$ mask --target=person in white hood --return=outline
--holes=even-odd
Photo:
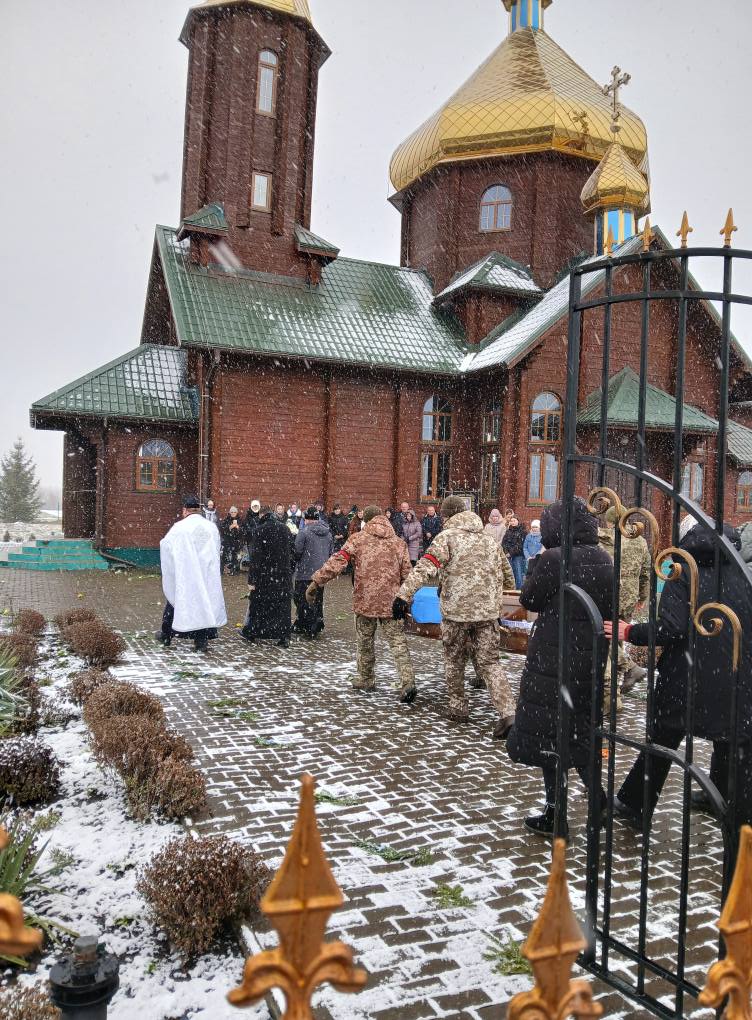
[[[197,651],[208,652],[209,640],[217,637],[217,629],[228,623],[221,582],[221,542],[218,528],[203,517],[200,501],[194,496],[188,496],[183,502],[182,519],[174,525],[160,543],[160,554],[163,590],[167,603],[164,611],[161,631],[155,636],[163,645],[169,646],[174,635],[192,639]]]

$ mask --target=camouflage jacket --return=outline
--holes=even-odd
[[[502,612],[504,590],[514,590],[515,582],[509,561],[494,538],[485,532],[481,519],[473,512],[462,512],[446,521],[443,530],[434,540],[429,550],[416,565],[398,592],[399,597],[410,602],[418,589],[430,583],[438,573],[440,585],[440,602],[443,619],[456,622],[476,622],[498,619]]]
[[[384,516],[377,516],[367,523],[363,529],[352,534],[342,548],[325,563],[313,576],[313,582],[322,587],[344,571],[351,563],[354,568],[354,584],[353,609],[356,614],[373,618],[387,619],[392,617],[392,606],[399,587],[411,571],[411,563],[405,542],[397,537],[388,519]]]
[[[644,537],[626,538],[622,536],[621,545],[620,591],[619,608],[621,619],[630,620],[637,604],[646,601],[649,595],[652,560],[648,545]],[[599,544],[613,559],[615,552],[615,529],[602,527],[599,531]]]

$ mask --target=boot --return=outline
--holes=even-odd
[[[252,634],[248,627],[243,627],[241,631],[241,635],[248,643],[252,644],[256,644],[256,639]]]
[[[554,830],[555,809],[553,805],[547,804],[542,814],[527,817],[524,821],[525,828],[537,835],[546,836],[553,836]],[[563,838],[568,840],[569,836],[569,830],[568,823],[565,822],[563,828]]]
[[[630,692],[636,685],[636,684],[645,680],[647,676],[647,670],[633,663],[625,672],[621,685],[621,693],[626,694]]]
[[[277,642],[277,646],[284,649],[289,648],[289,640],[287,637],[283,637]]]
[[[451,722],[464,723],[469,722],[469,713],[456,710],[450,707],[445,710],[443,714],[445,719]]]
[[[409,705],[413,704],[417,697],[417,688],[413,682],[412,686],[403,691],[399,700],[403,704]]]
[[[692,810],[710,814],[714,814],[713,808],[710,799],[703,789],[692,792],[690,802]]]
[[[506,740],[507,737],[513,726],[516,718],[513,715],[500,718],[495,725],[493,732],[493,740]]]
[[[209,642],[208,638],[204,637],[202,638],[198,638],[194,640],[194,650],[198,652],[205,653],[209,653]]]
[[[632,808],[616,796],[613,801],[613,814],[635,831],[642,832],[643,826],[643,819],[642,812]]]
[[[350,679],[353,688],[358,691],[369,692],[375,690],[376,685],[373,679],[369,681],[363,679],[359,676]]]
[[[157,641],[165,647],[170,647],[172,638],[171,639],[171,635],[168,635],[161,631],[157,631],[154,636]]]
[[[482,679],[475,674],[469,681],[470,688],[475,689],[483,689],[487,686]]]

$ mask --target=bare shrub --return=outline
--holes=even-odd
[[[152,806],[166,818],[178,820],[201,811],[206,806],[206,780],[202,773],[190,765],[188,761],[170,756],[160,764],[151,782],[147,787]]]
[[[153,920],[167,935],[174,946],[187,958],[195,957],[207,951],[225,926],[253,915],[271,878],[271,873],[256,852],[233,842],[224,836],[193,838],[187,836],[174,839],[159,852],[139,876],[138,889],[146,900]]]
[[[21,668],[29,668],[35,666],[38,661],[38,643],[34,637],[20,633],[11,633],[0,636],[0,649],[4,650],[14,659],[17,666]]]
[[[112,674],[94,668],[74,673],[70,679],[67,692],[71,701],[78,705],[83,705],[94,691],[104,684],[109,684],[115,682]]]
[[[32,609],[25,608],[16,613],[13,619],[13,627],[16,632],[34,637],[38,637],[44,632],[46,625],[46,619],[42,614]]]
[[[96,613],[89,609],[76,607],[64,611],[58,614],[54,618],[54,622],[60,630],[64,630],[68,627],[74,624],[90,622],[100,622]]]
[[[160,701],[157,697],[129,682],[112,680],[108,683],[98,684],[85,701],[84,716],[85,720],[90,727],[94,727],[99,720],[120,715],[146,715],[158,720],[164,720],[164,710]]]
[[[0,1016],[5,1020],[60,1020],[61,1012],[51,1002],[45,987],[23,988],[13,986],[0,992]]]
[[[171,756],[178,760],[189,761],[193,759],[193,750],[184,738],[166,728],[161,720],[142,715],[125,716],[117,715],[97,719],[90,725],[94,757],[103,765],[114,769],[125,777],[138,783],[148,782],[164,759]]]
[[[90,665],[96,667],[104,667],[115,663],[126,647],[124,640],[118,635],[99,621],[93,621],[86,623],[75,623],[68,626],[64,632],[64,636],[74,653],[81,657]]]
[[[16,804],[21,805],[53,800],[57,795],[60,783],[60,767],[57,759],[50,748],[37,739],[26,736],[6,738],[0,742],[0,795],[13,799]]]

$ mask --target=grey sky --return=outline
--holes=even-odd
[[[61,478],[61,434],[29,430],[28,408],[32,401],[138,345],[154,223],[174,224],[178,214],[187,51],[177,41],[188,0],[49,0],[31,5],[4,1],[0,42],[1,136],[0,188],[4,242],[0,250],[2,325],[0,451],[20,433],[38,462],[43,482],[54,485]],[[597,80],[606,81],[615,62],[634,75],[624,99],[648,124],[653,189],[653,221],[674,233],[687,206],[698,243],[715,244],[728,207],[733,204],[739,229],[734,243],[752,249],[752,208],[748,53],[752,8],[748,0],[556,0],[547,13],[546,30]],[[398,262],[399,216],[388,203],[388,162],[394,147],[463,82],[507,32],[502,0],[310,0],[317,26],[334,53],[321,72],[312,227],[351,256]],[[752,294],[752,271],[740,274],[736,288]],[[735,322],[743,341],[745,320]],[[746,346],[752,351],[752,321]]]

